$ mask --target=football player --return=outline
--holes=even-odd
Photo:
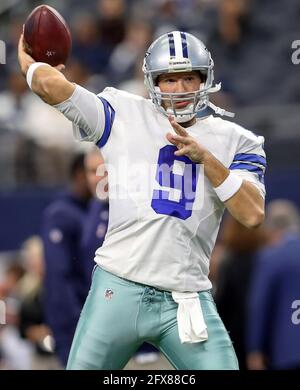
[[[212,286],[208,278],[210,256],[215,242],[223,212],[225,208],[241,223],[250,228],[260,225],[264,218],[264,202],[265,190],[263,181],[266,162],[262,138],[236,124],[211,115],[197,119],[197,114],[209,107],[218,114],[232,115],[214,105],[209,101],[210,94],[220,90],[220,85],[214,85],[213,61],[209,52],[202,42],[189,33],[173,31],[158,38],[148,49],[145,56],[143,70],[151,100],[108,87],[98,96],[68,81],[60,71],[44,63],[36,63],[24,50],[22,36],[19,45],[19,58],[21,69],[31,89],[47,103],[54,106],[73,122],[75,138],[84,141],[92,141],[100,148],[108,170],[110,215],[108,230],[102,247],[96,251],[95,260],[98,266],[94,272],[91,289],[80,318],[68,362],[68,369],[121,369],[143,341],[150,342],[162,351],[176,369],[237,369],[238,365],[232,343],[218,314],[210,290]]]

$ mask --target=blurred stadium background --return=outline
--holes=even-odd
[[[236,113],[235,121],[256,133],[264,136],[268,163],[266,176],[267,202],[278,198],[290,200],[300,207],[300,109],[300,66],[292,63],[292,42],[300,38],[300,0],[183,0],[66,0],[62,1],[0,0],[0,39],[6,43],[6,63],[0,66],[0,299],[6,302],[8,325],[0,325],[0,366],[4,369],[38,369],[39,365],[33,357],[43,353],[34,349],[26,334],[19,335],[19,309],[23,298],[20,284],[24,277],[34,271],[27,258],[43,257],[38,239],[43,211],[46,207],[68,183],[68,169],[73,156],[86,148],[73,140],[70,123],[53,109],[45,105],[30,92],[18,69],[16,48],[25,18],[34,7],[43,3],[53,6],[63,15],[71,27],[73,42],[72,54],[65,72],[69,79],[97,93],[108,85],[146,96],[141,69],[142,60],[145,50],[153,39],[165,32],[178,29],[193,33],[205,42],[212,54],[215,64],[215,79],[223,83],[223,90],[213,99],[216,103]],[[213,260],[212,277],[215,283],[214,290],[218,291],[218,269],[222,263],[228,242],[220,237]],[[60,367],[52,354],[41,367],[50,369]],[[4,329],[9,326],[12,334],[4,336]]]

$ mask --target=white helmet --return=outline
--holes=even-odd
[[[209,100],[209,94],[221,90],[221,84],[214,85],[214,73],[213,71],[214,63],[209,52],[205,46],[199,39],[188,33],[178,31],[174,31],[163,35],[154,41],[148,49],[144,59],[143,70],[145,77],[145,83],[149,91],[150,96],[153,102],[160,112],[166,115],[174,115],[176,122],[185,122],[195,117],[198,112],[203,110],[209,106],[219,115],[235,116],[234,115],[212,104]],[[191,71],[198,71],[201,73],[203,82],[198,91],[181,93],[179,98],[178,93],[162,93],[157,85],[157,78],[160,74],[179,72],[189,72]],[[183,100],[191,102],[183,109],[176,109],[174,103],[178,102]],[[170,102],[171,106],[165,110],[160,103],[164,100]]]

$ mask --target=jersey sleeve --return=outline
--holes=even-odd
[[[232,171],[243,179],[248,181],[257,187],[263,197],[265,197],[265,192],[264,178],[266,167],[266,155],[264,149],[264,137],[258,136],[247,130],[243,130],[243,132],[240,137],[239,143],[231,164],[229,168]]]
[[[58,110],[73,123],[73,132],[76,139],[80,141],[88,141],[96,143],[99,147],[104,146],[108,139],[113,125],[115,115],[115,111],[112,105],[106,97],[110,97],[108,92],[97,95],[76,84],[74,92],[70,98],[63,102],[54,106]]]

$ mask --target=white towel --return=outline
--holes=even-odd
[[[190,293],[172,292],[172,296],[175,302],[178,303],[177,317],[179,336],[182,343],[193,343],[202,342],[208,339],[207,327],[204,320],[198,293]]]

